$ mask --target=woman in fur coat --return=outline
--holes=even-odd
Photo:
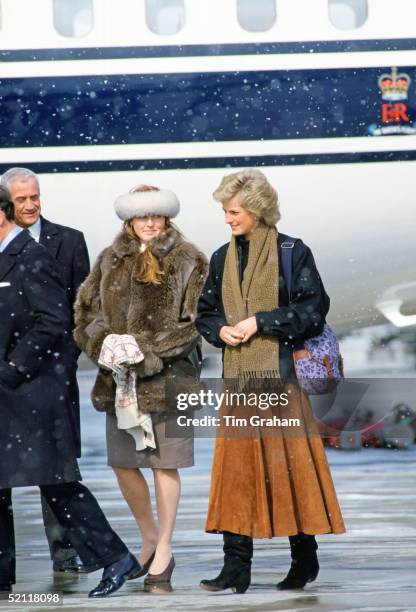
[[[231,241],[213,253],[208,277],[198,305],[197,327],[207,341],[223,350],[223,377],[240,381],[240,389],[251,388],[287,392],[289,400],[274,408],[259,411],[264,418],[299,419],[300,427],[265,427],[233,428],[217,436],[212,472],[206,531],[224,534],[224,566],[217,578],[202,580],[201,587],[211,592],[231,588],[242,593],[250,586],[253,539],[289,536],[292,563],[288,576],[277,584],[278,589],[300,588],[317,577],[319,568],[314,534],[342,533],[345,529],[321,439],[315,425],[308,399],[295,382],[292,350],[305,340],[322,332],[329,303],[310,250],[300,239],[294,244],[292,294],[291,302],[280,266],[280,248],[287,237],[277,231],[276,224],[280,217],[276,193],[263,174],[256,170],[246,170],[225,177],[213,196],[224,205],[225,221],[231,228]]]
[[[137,397],[133,408],[140,411],[142,422],[151,423],[146,435],[150,441],[144,450],[137,450],[136,438],[120,426],[115,413],[116,384],[110,369],[100,368],[92,393],[92,400],[96,409],[107,413],[106,418],[108,463],[115,472],[121,490],[134,516],[142,536],[142,546],[139,558],[147,589],[170,589],[170,578],[174,565],[171,542],[180,492],[179,468],[193,466],[193,438],[172,438],[165,435],[165,385],[167,377],[175,376],[197,378],[200,366],[200,337],[194,324],[198,299],[206,277],[207,263],[203,254],[194,246],[185,240],[169,220],[179,213],[179,202],[173,192],[143,185],[116,199],[115,212],[124,222],[122,230],[111,245],[100,254],[92,271],[80,289],[75,307],[76,328],[74,334],[78,345],[95,364],[103,357],[103,342],[108,342],[108,338],[125,339],[139,351],[143,360],[133,367],[137,381],[132,391]],[[153,469],[158,517],[158,525],[153,516],[147,483],[140,470],[144,467]]]

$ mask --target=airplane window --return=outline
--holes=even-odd
[[[185,11],[184,0],[146,0],[146,19],[149,29],[153,32],[160,35],[170,35],[178,33],[184,25],[185,21]]]
[[[237,14],[239,23],[241,27],[248,31],[255,32],[259,32],[268,30],[274,25],[276,18],[276,0],[237,0]]]
[[[358,28],[366,22],[368,15],[368,5],[367,0],[329,0],[329,17],[332,24],[339,29],[353,29]]]
[[[78,38],[86,35],[92,30],[94,18],[93,13],[93,0],[71,0],[69,3],[68,0],[53,0],[53,18],[55,28],[60,35],[67,37],[73,37]]]

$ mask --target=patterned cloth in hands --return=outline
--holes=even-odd
[[[137,452],[143,450],[147,447],[156,448],[154,433],[150,415],[142,413],[139,408],[136,390],[136,372],[133,366],[144,360],[144,356],[133,336],[126,334],[109,334],[104,338],[99,358],[99,365],[113,372],[113,376],[116,383],[115,408],[118,428],[125,430],[134,438]]]

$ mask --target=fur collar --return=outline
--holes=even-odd
[[[174,227],[170,227],[158,237],[151,241],[149,247],[152,253],[158,258],[162,258],[176,246],[183,242],[183,239],[179,232]],[[140,241],[128,235],[125,231],[121,231],[116,237],[111,247],[114,252],[118,257],[122,258],[127,256],[140,254],[140,249],[141,245]]]

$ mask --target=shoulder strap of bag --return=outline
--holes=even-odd
[[[280,245],[281,251],[281,262],[283,277],[284,277],[289,297],[289,302],[291,301],[292,289],[292,272],[293,250],[295,243],[299,239],[288,236],[287,235],[285,241]]]

